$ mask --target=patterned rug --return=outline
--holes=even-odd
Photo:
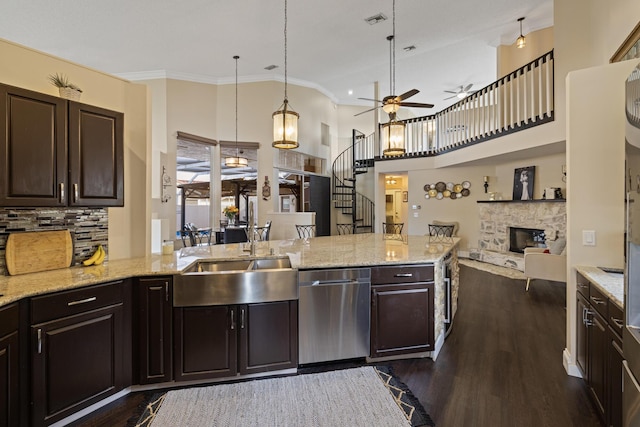
[[[158,427],[170,425],[195,426],[322,426],[331,427],[340,425],[359,426],[409,426],[418,427],[435,425],[418,400],[405,385],[394,376],[390,368],[381,366],[367,366],[359,368],[259,380],[230,384],[225,384],[168,391],[151,395],[142,414],[134,426],[139,427]]]

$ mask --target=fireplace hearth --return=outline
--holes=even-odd
[[[528,247],[545,247],[545,234],[544,230],[531,228],[513,227],[509,227],[509,251],[519,253],[524,253],[524,249]]]

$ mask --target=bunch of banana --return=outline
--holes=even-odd
[[[88,259],[84,261],[83,260],[83,265],[86,266],[95,265],[99,265],[103,262],[106,255],[106,253],[103,248],[100,244],[92,256]]]

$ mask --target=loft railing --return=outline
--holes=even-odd
[[[640,65],[635,68],[627,79],[625,85],[626,115],[629,123],[635,127],[640,128]]]
[[[376,147],[376,160],[394,159],[408,157],[430,156],[450,151],[551,121],[554,119],[554,72],[553,68],[554,58],[552,50],[527,64],[456,103],[444,110],[433,115],[415,118],[401,121],[406,124],[405,141],[406,154],[402,156],[382,156],[382,147]]]

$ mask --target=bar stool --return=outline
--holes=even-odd
[[[340,224],[336,224],[338,233],[338,235],[342,235],[353,234],[353,232],[354,228],[352,223],[338,223]]]
[[[383,233],[388,234],[401,234],[403,229],[404,223],[389,223],[383,222],[382,225]]]
[[[304,239],[306,239],[311,238],[315,236],[315,225],[300,225],[296,224],[295,226],[299,236],[299,238]]]

